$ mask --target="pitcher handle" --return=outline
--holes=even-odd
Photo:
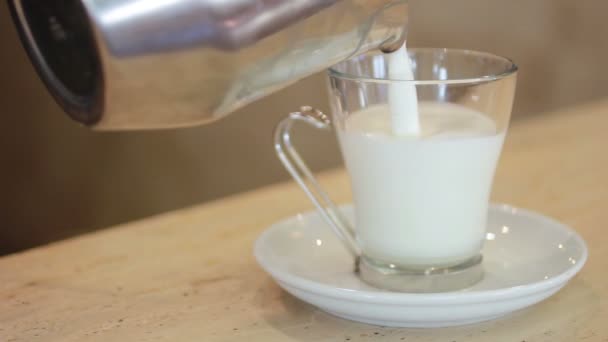
[[[291,142],[291,128],[296,121],[302,121],[316,128],[327,130],[331,127],[331,121],[322,111],[308,106],[302,106],[299,111],[290,113],[285,119],[281,120],[275,129],[274,134],[274,145],[276,153],[278,157],[286,169],[314,204],[325,221],[332,229],[355,259],[356,261],[362,252],[356,241],[354,229],[348,222],[327,194],[321,187]]]

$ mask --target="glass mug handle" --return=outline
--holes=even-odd
[[[354,229],[347,221],[327,194],[321,187],[291,142],[291,129],[294,123],[298,121],[304,122],[316,128],[326,130],[331,127],[331,121],[322,111],[308,106],[302,106],[299,111],[290,113],[287,117],[280,121],[274,132],[274,145],[276,153],[278,157],[286,169],[298,184],[304,191],[316,207],[323,218],[331,227],[334,232],[341,240],[347,249],[353,256],[357,260],[361,254],[361,250],[356,241]]]

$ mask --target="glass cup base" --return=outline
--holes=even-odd
[[[365,282],[375,287],[392,291],[419,293],[445,292],[463,289],[471,286],[480,281],[483,277],[482,256],[480,254],[458,265],[443,268],[411,269],[402,268],[391,265],[378,263],[364,256],[358,257],[357,266],[357,271],[361,279]]]

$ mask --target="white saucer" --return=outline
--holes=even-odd
[[[561,223],[537,213],[504,205],[492,205],[489,211],[487,241],[483,250],[485,274],[483,280],[472,287],[461,291],[425,294],[402,293],[380,290],[363,283],[353,272],[353,260],[318,214],[314,212],[300,214],[277,223],[266,230],[256,241],[254,254],[258,262],[277,282],[284,289],[296,297],[334,315],[351,320],[384,326],[405,327],[439,327],[466,324],[493,319],[540,302],[560,290],[584,265],[588,252],[584,241],[576,232]],[[352,206],[342,206],[345,215],[352,219]]]

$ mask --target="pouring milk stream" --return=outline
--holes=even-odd
[[[392,128],[395,135],[416,135],[420,134],[420,126],[418,110],[418,103],[417,94],[415,86],[406,82],[398,82],[389,85],[389,105],[391,114]],[[402,80],[413,80],[414,78],[412,66],[406,48],[406,43],[397,50],[388,55],[389,67],[389,75],[391,79]]]

